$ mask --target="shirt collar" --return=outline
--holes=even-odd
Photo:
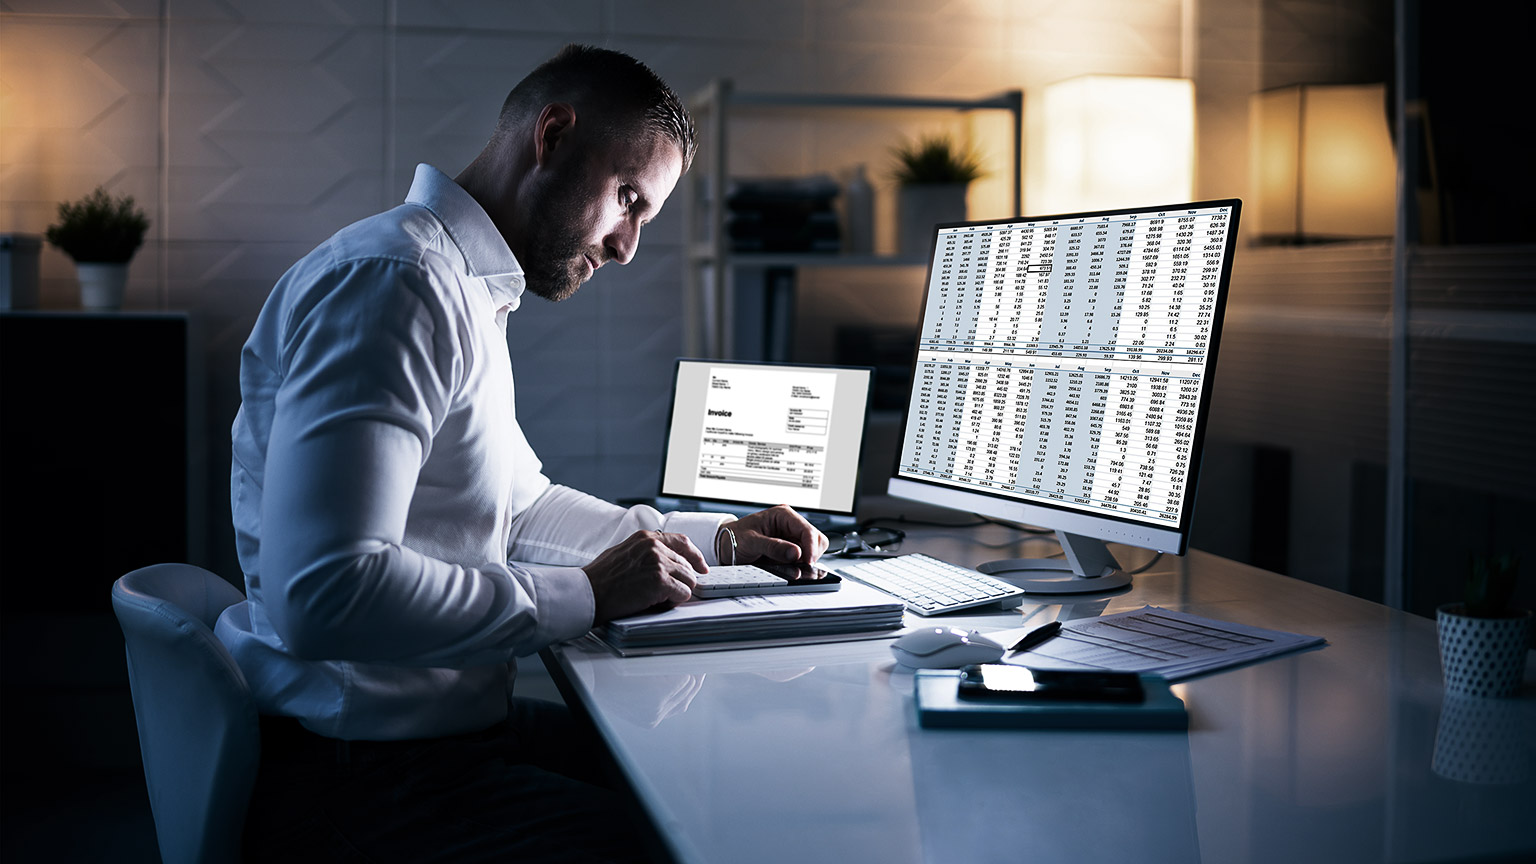
[[[406,201],[427,208],[441,221],[447,234],[463,256],[468,274],[484,281],[496,306],[516,308],[525,286],[522,268],[488,214],[472,196],[445,174],[431,165],[418,164]]]

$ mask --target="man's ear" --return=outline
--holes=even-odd
[[[574,107],[568,103],[557,103],[547,104],[542,110],[536,122],[535,131],[535,154],[536,164],[541,167],[546,167],[549,160],[559,148],[565,145],[576,121],[576,113]]]

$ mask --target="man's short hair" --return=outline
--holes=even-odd
[[[533,118],[547,104],[564,101],[576,106],[579,116],[598,118],[599,134],[622,136],[648,132],[666,137],[678,146],[683,156],[682,171],[686,173],[697,148],[695,124],[679,96],[645,64],[621,52],[573,43],[534,70],[513,88],[504,102],[495,130],[498,136]]]

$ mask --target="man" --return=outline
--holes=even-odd
[[[660,514],[648,507],[621,508],[548,481],[516,422],[505,326],[525,290],[556,302],[570,296],[600,266],[633,258],[642,227],[659,211],[692,158],[693,125],[677,96],[644,65],[620,53],[572,45],[531,73],[510,92],[485,150],[454,179],[420,165],[405,204],[345,228],[288,270],[271,293],[241,355],[241,408],[233,426],[232,509],[248,600],[222,616],[217,631],[249,679],[262,715],[295,719],[263,721],[264,758],[249,838],[280,854],[373,844],[364,855],[442,853],[432,832],[442,820],[418,817],[447,791],[455,817],[471,798],[477,823],[494,822],[519,853],[545,854],[534,842],[550,825],[520,833],[506,812],[583,799],[586,790],[513,792],[505,774],[458,776],[400,805],[377,804],[355,821],[337,809],[375,788],[417,788],[417,779],[399,779],[398,763],[449,763],[460,773],[489,745],[499,765],[564,759],[546,736],[571,736],[569,726],[508,699],[515,660],[613,618],[688,599],[696,570],[759,559],[813,561],[827,539],[786,507],[731,521],[707,514]],[[325,826],[285,832],[294,798],[322,788]],[[306,779],[306,762],[343,762],[340,781],[332,763],[323,782]],[[441,747],[465,742],[476,755],[444,757]],[[415,742],[408,748],[354,742]],[[555,833],[561,846],[582,839]],[[591,749],[583,739],[563,749]]]

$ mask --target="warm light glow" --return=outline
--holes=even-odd
[[[1295,235],[1299,230],[1297,203],[1300,132],[1300,88],[1288,88],[1284,90],[1257,94],[1250,101],[1250,140],[1253,152],[1251,166],[1254,175],[1253,192],[1257,203],[1250,218],[1259,235]]]
[[[1186,79],[1107,76],[1083,76],[1048,86],[1038,101],[1040,111],[1031,111],[1025,210],[1035,215],[1188,201],[1193,197],[1194,83]]]
[[[1396,166],[1385,111],[1385,84],[1361,85],[1296,86],[1254,94],[1249,105],[1256,206],[1252,208],[1254,229],[1262,236],[1302,239],[1343,239],[1390,236],[1394,231]]]

